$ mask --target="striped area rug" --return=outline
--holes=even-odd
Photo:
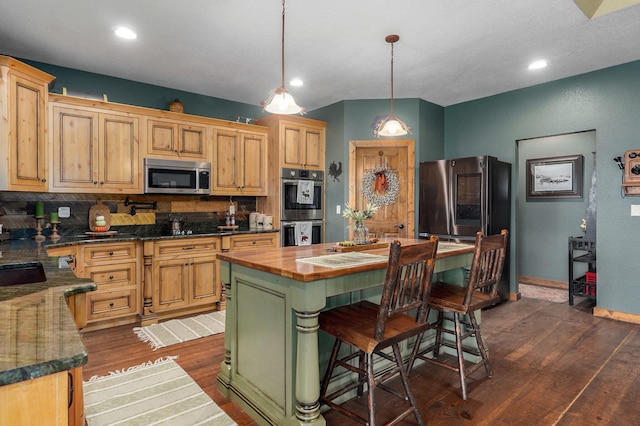
[[[84,383],[85,413],[88,426],[116,425],[139,426],[161,425],[182,426],[208,425],[213,426],[230,426],[236,424],[224,411],[213,402],[187,373],[171,358],[162,358],[158,360],[112,373],[107,376],[95,377]]]
[[[217,311],[188,318],[168,321],[143,327],[134,327],[133,330],[142,341],[147,342],[152,346],[154,350],[171,345],[180,343],[224,332],[225,328],[225,311]]]

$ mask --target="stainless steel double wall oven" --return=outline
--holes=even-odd
[[[324,195],[324,171],[283,168],[281,176],[281,221],[280,225],[282,246],[292,246],[296,245],[296,224],[300,222],[310,222],[312,226],[312,244],[323,243]],[[313,188],[313,196],[305,202],[299,202],[298,185],[302,182],[312,182]]]

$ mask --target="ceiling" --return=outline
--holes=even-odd
[[[401,35],[394,48],[394,89],[396,98],[418,98],[446,106],[625,63],[640,59],[640,4],[589,19],[573,0],[456,0],[436,1],[414,0],[289,0],[286,4],[286,78],[300,77],[304,82],[303,87],[286,86],[300,105],[312,110],[344,100],[390,98],[390,46],[384,41],[387,34]],[[0,9],[0,53],[11,56],[257,105],[280,84],[281,0],[190,0],[186,2],[163,0],[3,0]],[[118,40],[111,31],[118,25],[130,26],[139,36],[133,41]],[[526,69],[531,61],[542,58],[549,60],[549,67],[534,72]],[[633,0],[605,0],[620,4],[639,3]],[[603,0],[576,0],[580,3],[599,3]]]

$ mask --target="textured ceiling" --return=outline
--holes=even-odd
[[[633,61],[640,59],[640,6],[635,5],[589,20],[573,0],[458,0],[436,1],[414,0],[289,0],[286,5],[286,79],[298,77],[304,80],[304,87],[287,87],[299,104],[311,110],[343,100],[390,98],[390,46],[384,41],[386,34],[400,34],[400,41],[395,44],[395,98],[419,98],[446,106]],[[191,0],[182,2],[165,0],[3,0],[0,6],[0,54],[8,55],[187,91],[257,105],[280,83],[281,0]],[[136,41],[123,41],[113,37],[112,30],[116,25],[128,25],[139,34]],[[549,62],[548,68],[534,72],[526,70],[530,61],[545,57]]]

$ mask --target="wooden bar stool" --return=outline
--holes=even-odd
[[[420,345],[416,343],[407,369],[410,374],[416,359],[446,367],[459,373],[461,386],[462,398],[467,400],[466,377],[480,367],[484,366],[487,376],[492,377],[488,353],[481,336],[480,327],[476,320],[475,311],[499,302],[498,288],[505,260],[508,237],[508,230],[502,230],[500,234],[485,236],[481,231],[476,234],[475,250],[468,279],[465,286],[461,286],[440,282],[434,283],[429,300],[429,311],[433,309],[438,311],[438,319],[432,326],[436,331],[435,341],[425,349],[420,350]],[[457,363],[453,364],[439,359],[441,346],[448,347],[456,351]],[[464,361],[464,352],[481,357],[481,361],[470,366],[464,366],[469,363]],[[444,327],[444,321],[452,321],[444,316],[445,312],[453,314],[454,330]],[[465,339],[474,336],[478,349],[462,345]],[[455,334],[455,343],[443,339],[442,333]],[[422,334],[416,342],[422,342]],[[468,316],[468,321],[464,321],[464,315]],[[433,352],[432,357],[426,355]]]
[[[425,424],[409,385],[408,377],[398,343],[411,337],[419,335],[429,328],[427,303],[430,292],[438,241],[437,237],[433,237],[426,243],[403,247],[397,240],[391,244],[387,272],[379,305],[366,301],[321,312],[319,318],[320,329],[336,338],[325,376],[321,384],[320,401],[361,424],[376,426],[374,390],[380,388],[408,403],[408,408],[387,424],[395,424],[411,414],[415,415],[420,426]],[[363,417],[334,401],[356,388],[358,397],[363,395],[365,382],[368,390],[368,418]],[[357,380],[349,381],[341,388],[327,394],[329,384],[337,366],[357,374]],[[404,389],[404,395],[385,384],[399,375]],[[346,343],[357,350],[342,358],[338,357],[342,343]],[[374,368],[374,355],[378,356],[377,360],[393,362],[376,372]],[[391,347],[392,351],[384,350]]]

